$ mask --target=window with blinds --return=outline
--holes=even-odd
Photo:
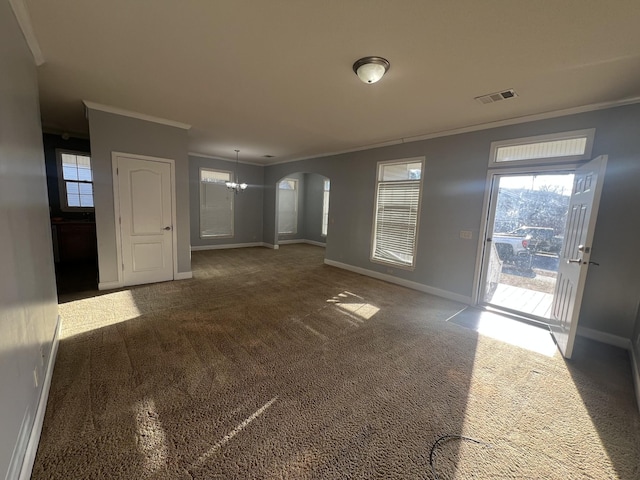
[[[330,184],[330,180],[324,180],[323,202],[322,217],[322,222],[321,235],[326,237],[328,230],[328,226],[329,204]]]
[[[298,206],[298,180],[290,178],[286,178],[278,183],[279,192],[278,203],[278,234],[297,234]]]
[[[490,165],[504,164],[509,162],[524,163],[543,163],[576,161],[590,158],[595,133],[595,129],[582,130],[545,135],[495,142],[491,143]]]
[[[200,168],[200,238],[226,238],[233,237],[233,226],[234,196],[233,192],[226,187],[225,183],[231,180],[232,176],[231,172]]]
[[[379,163],[376,194],[371,260],[412,268],[415,264],[418,222],[421,194],[423,159],[407,159],[409,160]]]

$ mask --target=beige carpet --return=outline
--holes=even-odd
[[[452,441],[442,444],[434,454],[436,467],[441,479],[581,479],[640,479],[640,419],[636,407],[628,358],[625,351],[590,342],[579,343],[575,361],[566,364],[558,354],[548,357],[488,338],[445,320],[463,307],[459,304],[321,264],[325,250],[307,245],[288,245],[277,251],[261,248],[193,253],[194,279],[132,288],[62,303],[63,331],[33,479],[430,479],[429,452],[432,443],[442,434],[465,434],[491,445]]]

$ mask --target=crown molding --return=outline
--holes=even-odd
[[[187,130],[191,129],[191,125],[175,121],[165,119],[131,111],[111,106],[101,104],[90,101],[83,100],[83,103],[87,109],[100,111],[113,114],[124,116],[141,120],[160,124]]]
[[[28,46],[32,54],[36,66],[40,66],[45,63],[45,60],[41,50],[33,28],[28,10],[24,0],[9,0],[9,2]]]
[[[479,124],[421,135],[406,137],[394,140],[366,145],[338,151],[323,153],[270,163],[264,166],[268,166],[324,157],[332,156],[400,144],[409,143],[443,137],[450,136],[518,124],[572,115],[594,111],[636,104],[640,103],[640,96],[619,100],[599,103],[565,109],[546,112]]]
[[[460,134],[506,126],[543,120],[560,117],[617,107],[640,103],[640,97],[633,97],[631,98],[608,102],[604,102],[582,106],[545,112],[538,114],[527,115],[508,119],[463,127],[462,128],[403,138],[401,142],[406,143]]]

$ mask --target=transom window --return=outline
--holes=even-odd
[[[226,182],[231,181],[232,176],[231,172],[216,170],[205,168],[200,168],[200,238],[226,238],[233,237],[234,233],[234,224],[233,220],[234,204],[234,193],[226,187]]]
[[[90,155],[84,153],[58,150],[57,153],[59,176],[59,184],[61,207],[63,211],[94,211],[93,180]]]
[[[591,158],[591,152],[595,133],[595,129],[582,130],[522,138],[495,142],[491,143],[490,166],[504,165],[512,162],[520,164],[567,162],[582,160]]]
[[[414,268],[415,264],[419,211],[420,206],[422,182],[423,158],[414,158],[410,159],[388,162],[380,162],[378,166],[371,260],[403,267]]]

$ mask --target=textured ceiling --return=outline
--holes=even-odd
[[[189,151],[231,159],[237,147],[243,160],[267,163],[317,155],[550,111],[640,96],[640,2],[636,0],[458,0],[454,1],[392,0],[25,0],[46,63],[38,67],[43,125],[50,130],[88,132],[81,99],[191,125]],[[391,62],[391,69],[378,84],[363,85],[351,69],[354,60],[367,55],[383,56]],[[487,105],[480,105],[473,97],[514,87],[518,98]]]

